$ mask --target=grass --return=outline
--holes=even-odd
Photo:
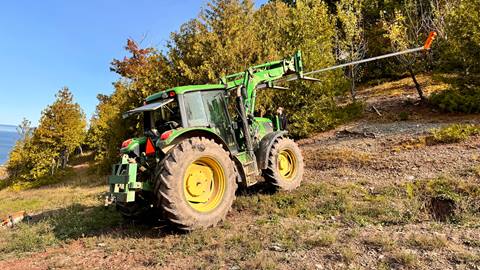
[[[333,245],[337,240],[337,233],[334,231],[320,231],[313,235],[309,235],[305,240],[306,245],[310,247],[310,248],[319,247],[329,247]]]
[[[377,249],[385,251],[390,251],[396,246],[396,242],[395,239],[391,238],[390,236],[383,233],[376,233],[374,234],[368,235],[363,241],[364,245]]]
[[[358,92],[366,94],[371,97],[386,96],[399,96],[407,92],[412,93],[413,96],[417,92],[412,92],[411,88],[415,88],[410,77],[405,77],[405,78],[398,80],[388,82],[382,81],[376,82],[376,86],[375,84],[369,84],[368,89]],[[440,92],[446,89],[450,86],[449,84],[444,82],[445,81],[444,77],[451,76],[447,74],[432,76],[425,74],[421,74],[417,76],[417,79],[422,86],[423,86],[423,90],[426,95],[437,92]]]
[[[369,249],[386,255],[385,266],[401,265],[412,268],[416,266],[418,258],[412,251],[400,249],[399,242],[414,250],[441,250],[448,244],[442,239],[418,234],[412,235],[401,242],[389,234],[389,230],[423,221],[429,211],[419,202],[434,195],[447,194],[458,196],[457,204],[475,196],[480,188],[480,184],[442,179],[430,179],[414,184],[408,191],[406,186],[390,183],[374,186],[374,193],[369,182],[332,183],[327,181],[305,184],[292,193],[279,192],[274,194],[258,192],[238,196],[226,222],[217,227],[187,234],[179,234],[150,226],[123,221],[115,210],[102,208],[102,197],[105,187],[85,186],[56,186],[39,189],[19,191],[6,190],[0,191],[0,212],[5,213],[11,210],[27,209],[31,213],[44,213],[35,216],[32,223],[20,225],[11,230],[0,230],[0,259],[23,256],[29,252],[42,251],[48,248],[77,242],[87,250],[99,250],[109,255],[134,253],[141,257],[146,265],[155,267],[169,265],[173,262],[185,266],[190,258],[199,257],[195,265],[201,268],[226,268],[237,266],[241,269],[274,269],[280,264],[303,265],[305,254],[337,254],[337,260],[353,268]],[[361,232],[371,227],[384,228],[385,232],[366,234]],[[473,208],[462,208],[473,217],[473,225],[480,221]],[[472,261],[476,258],[460,252],[457,259]],[[475,245],[475,241],[469,238],[468,245]]]
[[[343,149],[333,149],[325,150],[319,153],[316,149],[314,150],[305,149],[303,152],[306,157],[306,166],[320,170],[326,170],[324,169],[334,168],[347,165],[352,167],[367,166],[371,161],[371,157],[369,153],[342,148]]]
[[[23,252],[28,252],[44,250],[45,248],[53,245],[59,243],[53,231],[53,228],[50,223],[44,221],[38,223],[34,225],[24,223],[19,225],[14,230],[6,231],[2,231],[1,235],[3,239],[9,239],[6,241],[0,241],[0,250],[2,253]]]
[[[357,257],[357,253],[355,249],[349,246],[345,247],[340,248],[339,252],[343,261],[348,265],[352,263],[355,259]]]
[[[415,268],[418,264],[418,256],[414,253],[412,251],[404,250],[397,250],[393,252],[392,252],[390,256],[389,255],[390,260],[390,264],[393,266],[395,264],[399,264],[406,267],[411,268]]]
[[[413,248],[417,248],[430,251],[446,247],[448,242],[446,238],[444,236],[434,235],[429,235],[414,233],[413,233],[406,239],[406,243],[409,247]]]
[[[392,151],[397,152],[401,152],[405,150],[407,151],[410,150],[414,150],[426,147],[427,146],[426,142],[426,138],[425,136],[421,136],[417,138],[411,138],[399,141],[400,142],[394,143],[392,145]]]
[[[433,144],[441,144],[456,143],[461,142],[467,140],[470,136],[480,135],[480,126],[471,124],[454,124],[439,129],[435,129],[431,130],[431,135],[428,140]]]
[[[480,255],[477,253],[464,250],[460,250],[462,251],[457,251],[453,253],[451,260],[458,264],[462,263],[473,264],[471,265],[476,265],[480,264]]]
[[[102,192],[106,191],[106,187],[98,187],[88,188],[65,186],[59,186],[55,187],[46,187],[39,189],[32,189],[21,191],[15,191],[11,189],[5,189],[0,191],[0,216],[5,216],[11,213],[23,210],[30,214],[35,214],[39,212],[43,212],[65,207],[66,206],[76,203],[80,203],[89,206],[98,205],[102,196]]]

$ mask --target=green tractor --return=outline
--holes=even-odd
[[[259,176],[263,176],[264,180],[273,187],[279,190],[292,191],[300,185],[304,170],[303,158],[300,150],[295,142],[287,137],[286,124],[281,110],[271,118],[254,117],[255,107],[256,91],[263,88],[284,89],[276,84],[287,81],[300,80],[319,81],[305,76],[331,70],[416,52],[428,52],[437,34],[432,31],[423,46],[416,48],[325,68],[304,73],[301,54],[299,50],[292,58],[251,67],[244,72],[227,76],[221,79],[219,84],[182,86],[159,92],[147,98],[144,106],[125,112],[124,117],[141,113],[145,136],[126,140],[122,145],[121,152],[123,156],[121,163],[113,166],[113,174],[109,177],[110,193],[106,203],[115,202],[118,210],[126,217],[137,217],[159,213],[172,224],[183,230],[191,230],[213,226],[225,218],[235,198],[237,186],[248,187],[256,183]]]
[[[113,174],[109,177],[110,193],[108,200],[115,203],[117,208],[124,216],[133,218],[154,213],[161,213],[162,217],[181,230],[191,230],[213,226],[225,218],[233,203],[237,186],[248,187],[256,183],[260,175],[269,184],[277,190],[292,191],[300,185],[304,169],[303,157],[299,148],[295,142],[287,137],[285,120],[280,109],[278,114],[269,118],[254,117],[256,93],[256,89],[267,88],[283,89],[273,83],[279,80],[298,79],[314,80],[304,76],[301,53],[297,52],[292,58],[251,67],[244,72],[235,74],[222,78],[219,84],[182,86],[159,92],[147,98],[144,106],[125,112],[124,117],[141,114],[139,118],[143,119],[144,137],[128,139],[122,145],[120,151],[123,156],[121,163],[113,166]]]

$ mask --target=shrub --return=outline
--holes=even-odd
[[[434,129],[430,132],[433,134],[429,137],[431,143],[435,144],[446,143],[455,143],[463,141],[467,139],[471,136],[480,134],[480,126],[471,124],[454,124],[438,129]]]
[[[447,112],[476,113],[480,113],[480,87],[471,87],[465,86],[465,89],[455,88],[451,88],[447,90],[437,93],[432,94],[429,99],[431,104],[436,107],[443,111]]]
[[[399,113],[399,120],[402,121],[407,121],[409,119],[410,115],[408,112],[403,111]]]

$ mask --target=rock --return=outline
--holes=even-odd
[[[271,251],[272,250],[278,252],[284,251],[283,250],[283,249],[280,245],[276,244],[274,244],[269,247]]]
[[[315,264],[315,268],[318,270],[323,270],[324,269],[323,265],[319,264]]]
[[[410,175],[406,177],[407,180],[412,181],[416,178],[415,177]]]

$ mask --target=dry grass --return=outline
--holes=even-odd
[[[333,231],[319,231],[313,235],[308,235],[306,238],[304,235],[304,240],[306,245],[312,248],[317,247],[329,247],[333,245],[337,240],[337,232]]]
[[[427,250],[432,251],[430,250],[440,249],[446,247],[448,243],[448,241],[445,236],[439,235],[428,235],[424,234],[412,233],[405,241],[408,246],[412,248]]]
[[[407,250],[395,250],[395,251],[391,253],[389,257],[391,266],[393,266],[396,264],[398,264],[411,269],[417,268],[419,262],[418,257],[416,254],[411,251]]]
[[[306,167],[310,168],[319,169],[319,170],[340,167],[344,166],[355,167],[367,165],[371,161],[371,157],[369,153],[351,149],[340,148],[338,149],[327,149],[319,152],[318,149],[305,149],[303,152],[306,162]]]
[[[102,193],[106,191],[105,186],[90,188],[77,187],[63,186],[61,187],[47,187],[36,189],[21,191],[14,191],[10,189],[5,189],[0,191],[0,216],[4,216],[11,213],[23,210],[30,214],[36,214],[42,212],[63,208],[66,206],[74,204],[80,204],[88,206],[98,205]]]
[[[400,80],[389,82],[383,82],[374,86],[370,86],[358,92],[364,95],[371,97],[383,97],[387,96],[392,97],[403,95],[406,93],[413,95],[417,94],[415,88],[411,78],[407,77]],[[452,75],[445,74],[441,75],[437,75],[433,77],[427,74],[422,74],[417,76],[417,80],[423,87],[424,92],[427,96],[432,93],[442,91],[448,88],[451,84],[446,83]]]
[[[400,141],[400,142],[392,144],[391,149],[395,152],[400,152],[405,151],[414,150],[426,147],[427,145],[426,138],[425,136],[421,136],[417,138],[412,138]]]
[[[1,181],[7,178],[8,176],[7,171],[5,166],[1,165],[0,166],[0,181]]]
[[[1,258],[6,259],[18,256],[22,257],[32,251],[43,251],[49,247],[67,246],[75,242],[87,253],[98,249],[107,254],[123,254],[132,252],[139,254],[141,260],[149,266],[164,267],[191,265],[192,257],[202,258],[195,261],[195,265],[201,268],[275,269],[279,265],[305,265],[304,254],[337,254],[331,258],[325,257],[334,269],[338,263],[354,267],[369,253],[365,250],[373,250],[386,255],[386,266],[400,265],[413,268],[420,263],[415,253],[399,249],[399,241],[390,232],[357,235],[366,227],[379,226],[387,229],[404,224],[410,224],[420,221],[412,208],[411,200],[402,187],[392,184],[377,185],[373,183],[334,183],[324,182],[304,185],[292,193],[278,193],[272,194],[254,193],[238,196],[228,220],[217,227],[188,234],[180,234],[152,226],[123,221],[113,209],[103,209],[101,196],[107,187],[71,186],[60,186],[14,192],[10,190],[0,191],[0,212],[25,209],[31,212],[45,212],[43,216],[37,216],[34,223],[20,225],[12,230],[0,231],[0,244]],[[442,238],[414,234],[406,238],[405,245],[416,250],[441,250],[448,244]],[[465,252],[460,252],[454,256],[458,260],[475,261],[477,257]],[[68,256],[73,260],[84,260],[73,253],[60,253],[54,256]]]
[[[365,246],[385,251],[389,251],[393,250],[396,245],[396,243],[395,239],[390,236],[392,235],[388,235],[384,233],[377,233],[366,236],[363,240],[363,242]]]

